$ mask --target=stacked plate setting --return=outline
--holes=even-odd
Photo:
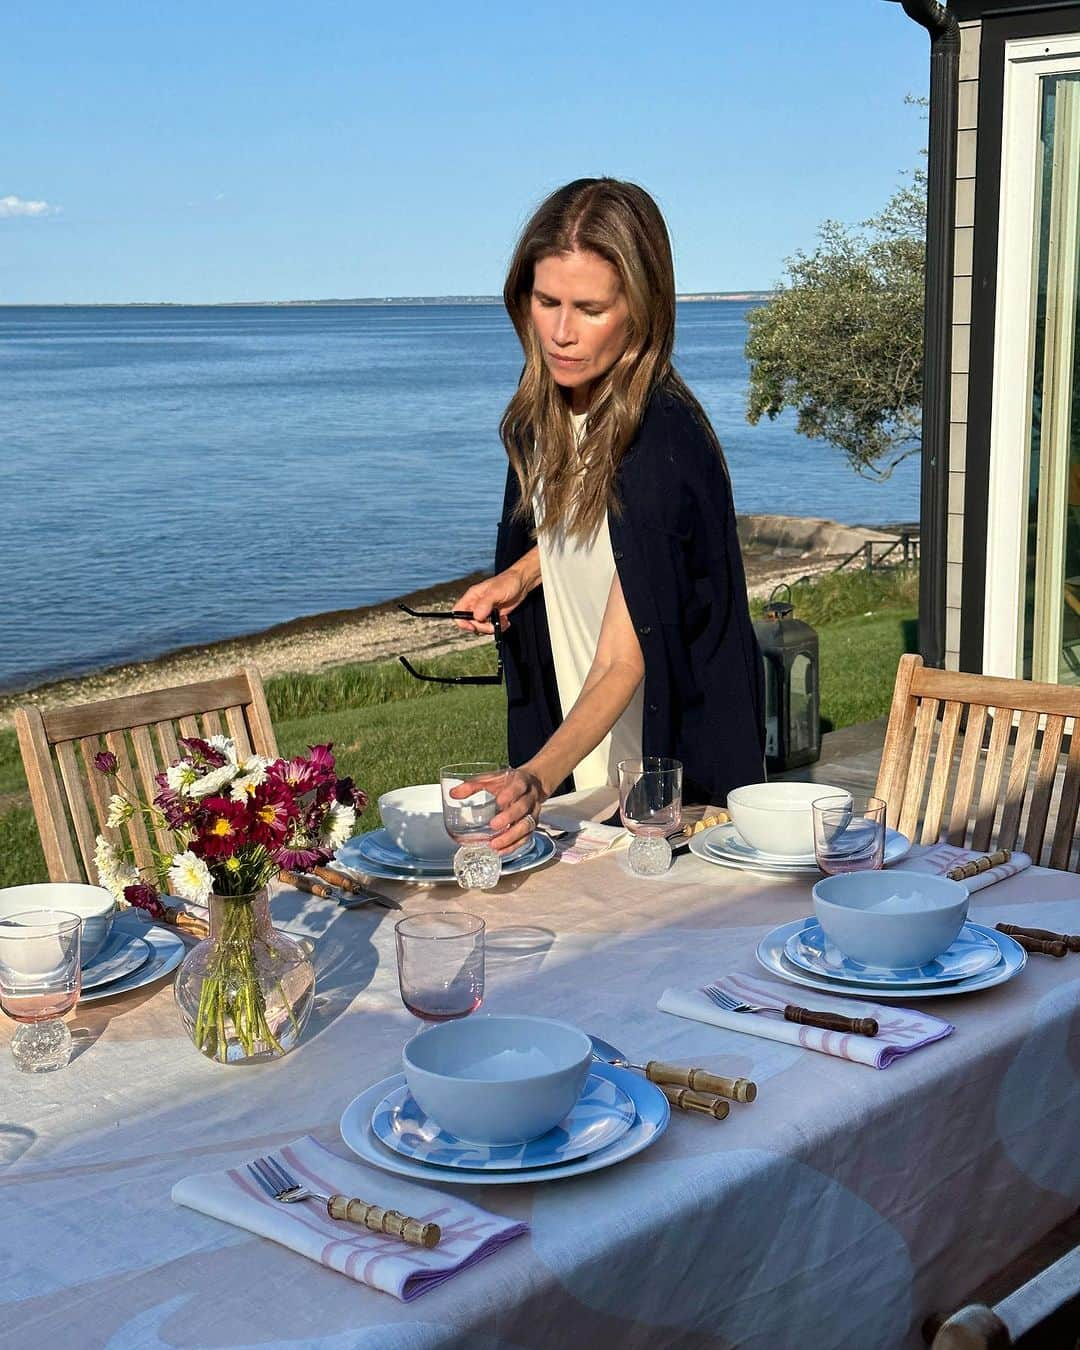
[[[186,950],[185,944],[178,935],[157,925],[149,925],[134,915],[122,915],[115,920],[104,944],[95,956],[82,968],[80,1004],[110,997],[148,984],[170,972],[179,964]]]
[[[582,1094],[567,1116],[547,1133],[521,1144],[480,1144],[463,1141],[439,1127],[412,1098],[402,1073],[377,1083],[352,1101],[339,1122],[343,1140],[361,1159],[387,1171],[427,1182],[481,1185],[519,1184],[559,1179],[603,1168],[629,1158],[652,1143],[665,1130],[671,1109],[659,1089],[639,1075],[598,1062],[592,1066]]]
[[[844,955],[828,939],[816,918],[806,918],[772,929],[757,947],[757,960],[767,971],[790,982],[830,994],[844,994],[868,999],[901,998],[905,1001],[975,992],[1010,980],[1026,964],[1026,953],[1012,938],[968,919],[950,948],[921,967],[890,968],[865,965]]]
[[[384,827],[350,839],[338,852],[336,861],[372,878],[430,884],[452,883],[456,881],[450,861],[433,861],[420,858],[399,847]],[[510,875],[530,870],[547,862],[555,854],[555,846],[547,835],[535,832],[520,848],[503,858],[503,875]]]
[[[740,836],[734,824],[724,823],[691,838],[690,849],[697,856],[717,865],[757,872],[790,875],[821,875],[814,854],[783,855],[765,852],[750,845]],[[886,828],[884,862],[886,866],[903,858],[910,850],[910,841],[896,830]]]

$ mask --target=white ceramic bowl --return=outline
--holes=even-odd
[[[378,803],[383,824],[398,847],[418,858],[433,862],[449,862],[457,846],[444,829],[440,783],[399,788],[383,794]]]
[[[943,877],[894,871],[862,871],[830,876],[816,883],[812,890],[815,915],[829,940],[847,956],[860,963],[896,969],[921,966],[947,949],[957,937],[967,916],[969,897],[965,886]]]
[[[816,800],[832,796],[851,800],[850,794],[843,789],[819,783],[784,782],[750,784],[731,790],[727,797],[727,808],[738,833],[748,845],[763,852],[781,856],[814,855],[814,842],[811,804]]]
[[[116,906],[112,895],[103,888],[79,883],[39,883],[0,889],[0,918],[31,910],[56,910],[79,915],[83,921],[81,944],[81,963],[84,967],[94,958],[105,942],[111,928]]]
[[[483,1015],[432,1026],[409,1041],[403,1049],[403,1067],[409,1090],[422,1109],[444,1129],[464,1141],[482,1144],[525,1142],[549,1131],[568,1113],[584,1089],[592,1057],[591,1042],[581,1030],[557,1021],[529,1016]]]

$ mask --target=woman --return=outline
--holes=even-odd
[[[652,197],[633,184],[607,178],[578,180],[551,194],[526,225],[510,266],[503,297],[525,353],[525,369],[499,429],[510,460],[493,577],[470,588],[455,605],[475,615],[461,627],[491,633],[490,612],[497,607],[505,625],[509,762],[518,766],[499,798],[494,847],[508,852],[529,835],[544,799],[557,791],[617,783],[617,760],[648,755],[674,756],[684,763],[684,799],[722,803],[732,786],[763,779],[762,663],[749,616],[730,485],[720,446],[702,410],[671,365],[675,317],[674,271],[666,226]]]

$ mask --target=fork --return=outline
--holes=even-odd
[[[783,1008],[749,1004],[741,1001],[714,985],[706,985],[703,991],[709,999],[722,1009],[735,1013],[778,1013],[790,1022],[818,1027],[823,1029],[872,1037],[878,1035],[878,1022],[872,1018],[850,1018],[834,1013],[810,1010],[794,1005],[787,1005]]]
[[[311,1199],[325,1203],[328,1215],[334,1220],[347,1220],[375,1232],[395,1237],[404,1242],[426,1248],[434,1248],[441,1240],[441,1229],[437,1224],[408,1217],[395,1210],[388,1210],[361,1200],[340,1195],[325,1196],[302,1185],[272,1156],[262,1156],[248,1164],[248,1170],[263,1190],[275,1200],[288,1204]]]

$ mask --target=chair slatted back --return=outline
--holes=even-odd
[[[889,823],[916,843],[933,843],[944,837],[948,842],[985,852],[996,848],[1023,849],[1036,862],[1063,870],[1076,869],[1080,861],[1074,846],[1080,795],[1080,736],[1072,730],[1080,714],[1080,688],[951,672],[925,667],[918,655],[905,655],[900,659],[875,793],[887,801]]]
[[[149,801],[159,792],[154,776],[181,756],[176,737],[226,734],[235,741],[241,754],[277,758],[276,741],[259,674],[254,667],[244,667],[227,676],[198,683],[42,712],[35,706],[17,706],[14,720],[50,881],[99,881],[94,862],[96,837],[100,832],[118,844],[126,834],[140,868],[153,868],[153,852],[169,851],[172,838],[167,830],[155,829],[153,842],[140,814],[120,827],[107,826],[111,783],[95,769],[93,761],[99,750],[108,749],[117,757],[119,781]]]

